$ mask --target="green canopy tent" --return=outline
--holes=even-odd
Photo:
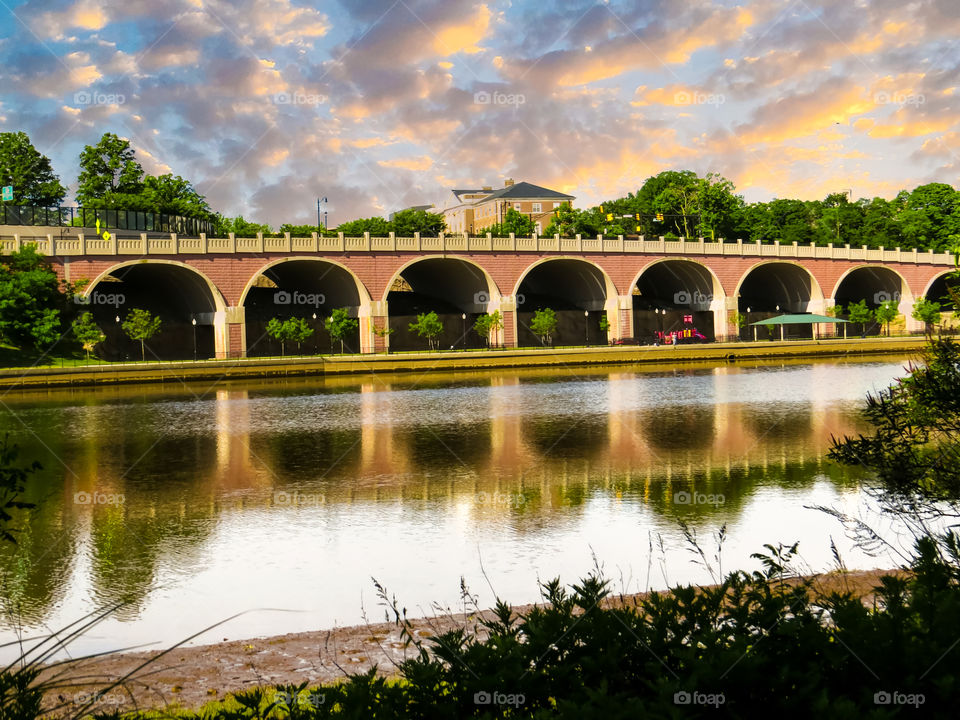
[[[781,341],[785,340],[783,325],[796,324],[845,324],[849,322],[847,320],[814,314],[785,314],[757,322],[751,323],[751,326],[780,326]],[[844,337],[846,337],[846,327],[844,327]],[[756,328],[753,335],[756,341]]]

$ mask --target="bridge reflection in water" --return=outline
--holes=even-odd
[[[684,520],[705,527],[736,526],[757,492],[804,492],[827,479],[835,489],[854,489],[857,478],[823,460],[832,437],[857,430],[856,409],[864,391],[892,380],[902,363],[838,363],[642,370],[519,371],[473,375],[313,380],[171,390],[139,387],[10,396],[5,400],[20,420],[7,416],[2,422],[29,458],[37,457],[45,467],[26,498],[36,503],[17,546],[0,545],[0,572],[6,619],[18,611],[27,625],[76,616],[96,602],[128,600],[119,621],[150,617],[161,583],[191,583],[196,575],[221,562],[211,548],[234,548],[237,573],[262,571],[244,566],[244,553],[256,554],[299,522],[310,543],[328,543],[357,526],[354,563],[369,540],[369,552],[380,552],[389,538],[369,539],[364,533],[401,532],[405,521],[419,534],[452,523],[477,539],[509,529],[513,543],[541,545],[549,534],[565,527],[573,539],[590,503],[597,499],[647,508],[654,530]],[[676,502],[678,492],[723,498],[722,504]],[[80,492],[94,501],[77,502]]]

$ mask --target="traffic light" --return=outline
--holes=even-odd
[[[636,232],[639,233],[641,232],[641,227],[642,226],[638,225],[636,227]]]
[[[641,218],[639,213],[636,213],[635,216],[636,220],[639,222]]]
[[[612,221],[613,219],[613,214],[608,213],[606,216],[607,221]]]
[[[656,216],[656,221],[659,222],[663,222],[664,218],[664,217],[663,213],[657,213]]]

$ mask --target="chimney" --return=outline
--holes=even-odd
[[[514,180],[511,178],[507,178],[505,181],[504,185],[505,187],[509,187],[514,185]]]

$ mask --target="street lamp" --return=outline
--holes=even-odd
[[[462,327],[462,331],[461,342],[465,350],[466,332],[465,325],[466,317],[466,313],[461,313]]]
[[[314,327],[315,347],[315,354],[319,354],[318,351],[318,333],[316,327]],[[317,315],[315,312],[312,315],[312,320],[314,321],[314,325],[316,325]]]
[[[589,316],[589,311],[585,310],[584,312],[585,322],[585,345],[589,345],[589,324],[588,320]]]
[[[194,361],[198,360],[197,359],[197,343],[196,332],[197,322],[196,317],[192,317],[191,323],[193,328],[193,351]]]

